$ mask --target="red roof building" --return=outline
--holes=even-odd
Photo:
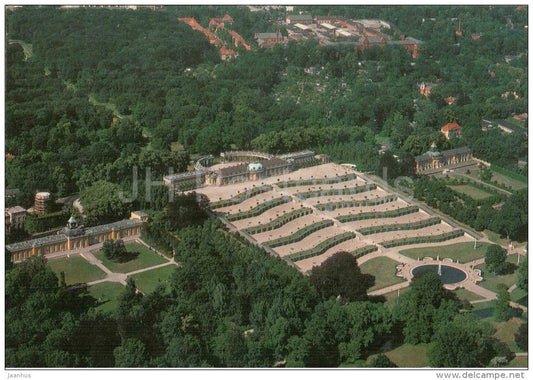
[[[449,123],[447,124],[441,128],[441,131],[448,140],[453,137],[455,137],[459,138],[461,135],[461,131],[462,127],[459,124],[455,123]]]

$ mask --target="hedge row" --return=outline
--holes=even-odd
[[[392,218],[410,214],[415,213],[419,211],[419,207],[415,206],[409,206],[407,207],[401,208],[389,211],[379,212],[369,212],[354,214],[342,215],[336,218],[339,222],[343,223],[360,220],[374,219],[387,218]]]
[[[368,227],[359,229],[359,232],[364,235],[368,235],[385,232],[396,231],[415,230],[420,229],[434,225],[439,224],[442,220],[438,217],[435,217],[411,223],[395,224],[375,226]]]
[[[243,230],[245,232],[252,235],[254,234],[261,233],[277,229],[291,221],[301,217],[313,213],[312,209],[308,208],[299,208],[301,209],[294,210],[266,224],[250,227]]]
[[[280,188],[283,188],[299,186],[306,186],[324,184],[331,184],[349,181],[354,180],[358,177],[355,174],[351,173],[345,175],[336,177],[319,179],[299,180],[293,180],[289,181],[281,182],[277,184]]]
[[[321,164],[321,160],[316,158],[311,159],[311,160],[296,164],[293,163],[293,169],[295,170],[308,167],[317,166]]]
[[[512,179],[516,180],[525,184],[528,184],[528,177],[525,176],[515,172],[508,170],[496,165],[492,164],[491,165],[491,170],[498,173],[508,177]]]
[[[256,195],[267,192],[272,190],[271,186],[264,185],[259,187],[248,190],[240,193],[229,199],[213,202],[209,205],[212,210],[219,208],[225,207],[241,203],[246,200]]]
[[[334,189],[324,190],[310,191],[296,194],[297,196],[302,197],[307,199],[308,198],[324,196],[343,195],[347,195],[356,194],[360,193],[374,190],[377,188],[376,184],[368,184],[370,185],[365,185],[342,189]]]
[[[348,201],[334,202],[323,204],[317,204],[315,207],[320,210],[323,211],[329,208],[332,210],[339,208],[344,208],[366,206],[372,206],[392,202],[397,199],[397,195],[386,195],[388,196],[368,200],[354,201]]]
[[[431,236],[411,237],[401,239],[397,239],[381,243],[382,247],[388,248],[406,245],[424,243],[435,243],[453,239],[464,235],[464,230],[456,230],[438,235]]]
[[[282,237],[265,243],[263,244],[271,248],[275,248],[281,246],[294,243],[302,240],[313,233],[320,230],[333,225],[333,220],[322,220],[322,221],[312,224],[299,230],[293,234],[288,236]]]
[[[261,204],[249,210],[244,212],[240,212],[236,214],[231,214],[225,216],[228,221],[235,221],[257,216],[270,209],[285,203],[293,201],[291,197],[284,196],[282,197],[276,198]]]
[[[313,248],[308,250],[302,251],[286,256],[289,259],[294,262],[323,254],[329,249],[343,242],[351,239],[355,237],[355,233],[351,232],[347,232],[337,235],[325,240]]]
[[[358,258],[370,253],[374,252],[378,250],[378,247],[374,245],[368,245],[359,248],[349,253],[352,255],[357,259]]]

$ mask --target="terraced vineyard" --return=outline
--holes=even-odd
[[[437,217],[427,219],[412,223],[399,224],[395,224],[376,226],[362,228],[357,231],[364,235],[368,235],[391,231],[414,230],[423,228],[441,223],[441,219]]]
[[[322,211],[332,211],[338,208],[352,208],[357,207],[378,205],[395,201],[398,197],[395,195],[389,195],[373,199],[358,201],[348,201],[332,202],[321,204],[316,205],[316,208]]]
[[[240,193],[235,196],[231,198],[210,203],[210,208],[213,210],[242,203],[242,202],[255,196],[272,190],[272,186],[263,186],[254,188],[244,192]]]
[[[298,193],[298,197],[305,199],[315,197],[327,196],[340,195],[348,195],[357,194],[374,190],[378,187],[374,184],[368,184],[370,185],[365,185],[348,188],[342,189],[332,189],[326,190],[310,191],[302,193]]]
[[[272,248],[294,243],[300,241],[313,233],[320,230],[333,225],[333,221],[329,220],[324,220],[303,228],[298,231],[292,235],[280,238],[265,243],[263,244],[269,247]]]
[[[291,197],[284,196],[282,197],[276,198],[261,204],[249,210],[244,212],[240,212],[233,214],[226,215],[226,219],[229,221],[236,221],[260,215],[267,210],[273,208],[282,204],[287,203],[292,201]]]
[[[395,210],[380,212],[368,212],[355,214],[341,215],[336,218],[339,222],[343,223],[361,220],[375,219],[388,218],[393,218],[414,213],[419,211],[419,206],[409,206],[404,208],[400,208]]]
[[[269,224],[255,226],[243,229],[243,231],[249,234],[256,234],[265,232],[277,229],[290,222],[291,221],[304,216],[312,213],[314,211],[309,208],[301,208],[290,212],[268,223]]]

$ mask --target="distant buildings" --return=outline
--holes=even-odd
[[[279,31],[274,33],[273,32],[265,33],[256,33],[254,37],[257,41],[259,47],[272,47],[277,44],[286,42],[286,40],[280,32]]]
[[[72,216],[65,227],[56,234],[6,245],[7,250],[12,254],[12,261],[19,262],[29,257],[37,255],[45,255],[57,252],[69,251],[86,247],[112,239],[118,239],[126,237],[135,236],[140,234],[143,221],[138,219],[124,220],[108,224],[85,228],[84,226],[78,224],[77,220]]]
[[[311,24],[313,23],[313,19],[311,15],[309,14],[294,14],[292,15],[287,15],[286,19],[286,23],[290,25],[293,24],[297,24],[297,23],[306,25],[307,24]]]
[[[38,215],[43,215],[47,213],[49,209],[50,196],[50,192],[40,192],[36,193],[35,198],[33,212]]]
[[[6,229],[9,230],[12,228],[23,228],[24,222],[27,214],[27,210],[20,206],[16,206],[5,209],[5,221]]]
[[[417,173],[428,170],[440,169],[447,166],[470,161],[473,159],[472,155],[472,151],[469,147],[464,147],[440,152],[436,149],[436,145],[433,143],[429,151],[419,156],[415,156],[415,168]]]
[[[460,125],[456,123],[449,123],[447,124],[441,128],[441,132],[446,138],[448,140],[451,138],[460,138],[461,136],[461,129],[462,129]]]

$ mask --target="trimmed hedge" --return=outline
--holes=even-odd
[[[315,247],[311,249],[298,252],[285,257],[294,262],[323,254],[329,249],[343,242],[353,238],[356,236],[354,232],[346,232],[339,235],[334,236],[325,240]]]
[[[213,202],[209,205],[212,210],[219,208],[225,207],[241,203],[246,200],[256,195],[267,192],[272,190],[271,186],[266,185],[255,188],[251,189],[252,190],[242,192],[229,199]]]
[[[411,223],[395,224],[386,225],[374,226],[358,229],[359,232],[364,235],[369,235],[378,233],[394,231],[415,230],[438,224],[442,221],[439,217],[434,217],[427,219]]]
[[[385,248],[388,248],[406,245],[424,243],[435,243],[453,239],[464,235],[464,230],[456,230],[438,235],[430,236],[412,237],[387,241],[380,244]]]
[[[240,212],[236,214],[229,214],[224,217],[229,221],[235,221],[257,216],[261,214],[269,209],[276,207],[282,204],[291,202],[293,198],[286,196],[276,198],[269,201],[263,203],[249,210],[244,212]]]
[[[334,189],[324,190],[310,191],[301,193],[297,193],[296,196],[306,198],[318,197],[322,196],[345,195],[357,194],[360,193],[374,190],[377,188],[376,184],[370,184],[368,185],[357,186],[352,188],[340,189]]]
[[[370,253],[374,252],[378,250],[378,247],[374,245],[368,245],[359,248],[349,253],[352,255],[357,259],[358,258]]]
[[[294,210],[272,221],[267,224],[250,227],[242,230],[245,232],[252,235],[254,234],[261,233],[277,229],[291,221],[306,215],[310,214],[314,211],[309,208],[299,208],[301,209]]]
[[[344,208],[366,206],[372,206],[392,202],[397,199],[397,195],[386,195],[388,196],[373,199],[369,200],[353,201],[346,201],[334,202],[323,204],[317,204],[315,207],[320,210],[323,211],[329,207],[333,210],[340,208]]]
[[[293,163],[293,169],[295,170],[299,169],[304,168],[321,165],[321,160],[316,158],[312,158],[314,159],[297,164]]]
[[[264,243],[264,245],[271,248],[275,248],[281,246],[294,243],[302,240],[313,233],[320,230],[333,225],[334,224],[332,220],[322,220],[322,221],[312,224],[301,229],[291,235],[283,237]]]
[[[415,206],[407,206],[409,207],[400,208],[395,210],[380,212],[369,212],[354,214],[342,215],[337,217],[337,220],[342,223],[361,220],[375,219],[386,218],[392,218],[410,214],[415,213],[419,211],[419,207]]]
[[[355,174],[350,173],[342,176],[330,178],[317,179],[303,180],[293,180],[289,181],[281,182],[276,185],[282,188],[300,186],[306,186],[322,184],[331,184],[349,181],[358,178]]]

